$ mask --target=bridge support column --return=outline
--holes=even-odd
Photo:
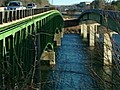
[[[95,42],[99,41],[99,37],[100,37],[98,26],[101,24],[95,24]]]
[[[93,46],[91,47],[95,46],[95,42],[98,41],[99,37],[98,30],[97,26],[100,24],[97,23],[93,23],[95,24],[90,24],[89,27],[89,46]]]
[[[56,41],[56,45],[59,46],[61,46],[61,33],[59,32],[55,34],[54,37],[54,41]]]
[[[49,52],[50,65],[55,65],[55,52],[53,51],[51,52]]]
[[[63,30],[59,33],[61,33],[61,38],[63,38],[64,30],[64,28],[61,29]]]
[[[83,24],[83,39],[87,39],[87,25],[85,24]]]
[[[111,65],[112,63],[112,49],[111,36],[113,35],[107,34],[109,33],[104,33],[104,65]]]
[[[50,61],[50,65],[55,65],[55,52],[53,51],[44,51],[41,56],[41,60],[49,60]]]
[[[90,24],[89,28],[90,26],[89,35],[89,46],[95,46],[95,25],[94,24]]]
[[[83,23],[82,25],[81,23],[80,28],[81,26],[80,35],[83,36],[83,32],[84,28],[83,27]]]

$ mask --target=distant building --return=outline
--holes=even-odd
[[[91,2],[80,2],[80,7],[84,7],[90,5]]]
[[[81,9],[86,10],[86,9],[90,9],[90,6],[91,2],[80,2],[79,7],[80,5]]]

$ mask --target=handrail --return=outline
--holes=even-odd
[[[1,33],[0,38],[1,39],[4,37],[1,37],[1,35],[7,33],[6,36],[6,37],[15,33],[20,30],[22,30],[19,28],[23,27],[21,28],[25,28],[27,24],[28,27],[31,23],[33,23],[39,21],[49,16],[53,16],[54,14],[54,16],[59,15],[61,14],[59,12],[55,10],[52,10],[45,13],[39,14],[36,16],[31,17],[33,18],[28,18],[19,22],[15,23],[5,27],[0,28],[0,35]],[[41,15],[41,19],[40,17]],[[38,17],[38,18],[37,19],[37,17]]]
[[[52,7],[45,8],[47,7],[43,8],[41,8],[29,9],[15,10],[8,10],[0,11],[0,24],[11,22],[15,20],[17,20],[30,16],[34,15],[45,12],[50,10],[54,10],[56,8]]]

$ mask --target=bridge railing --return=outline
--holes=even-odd
[[[115,19],[118,21],[120,21],[120,11],[108,10],[103,10],[93,9],[89,9],[91,10],[86,10],[81,14],[88,13],[97,13],[105,17],[106,16],[110,18]]]
[[[56,9],[53,7],[47,7],[49,8],[46,7],[44,8],[28,9],[18,10],[10,10],[0,11],[0,24],[11,22],[15,20],[17,20],[30,16],[34,15],[45,12],[51,10]]]

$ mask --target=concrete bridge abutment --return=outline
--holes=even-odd
[[[55,59],[55,52],[52,46],[50,44],[50,48],[49,50],[49,46],[45,49],[41,55],[40,60],[49,61],[50,66],[51,65],[55,65],[56,64]],[[59,30],[58,32],[54,34],[54,41],[56,42],[56,46],[61,46],[61,39],[63,36],[64,28],[62,28],[60,32]]]
[[[54,37],[54,41],[55,41],[57,46],[61,46],[61,32],[57,32],[59,33],[55,33]]]
[[[109,32],[105,26],[103,30],[99,30],[98,26],[100,26],[100,24],[94,22],[88,21],[85,22],[83,22],[80,24],[81,30],[80,34],[83,36],[83,39],[87,39],[87,33],[89,37],[88,39],[90,48],[91,47],[94,47],[96,43],[96,42],[100,42],[98,41],[100,38],[100,34],[102,34],[103,38],[103,43],[102,41],[103,45],[103,64],[106,65],[111,65],[112,63],[112,44],[111,39],[113,31],[111,34],[110,30]],[[101,27],[100,29],[102,29]]]
[[[58,31],[58,32],[54,34],[54,41],[56,42],[56,46],[59,46],[57,47],[61,46],[61,38],[63,38],[64,32],[64,28],[61,28],[61,31]]]
[[[112,63],[112,45],[111,40],[112,34],[104,33],[104,43],[103,41],[104,45],[104,65],[111,65]]]
[[[44,61],[49,60],[49,64],[51,65],[55,65],[55,52],[51,50],[52,51],[44,51],[42,54],[40,59],[42,60],[46,60]]]
[[[84,24],[84,23],[79,26],[81,26],[81,30],[80,33],[83,38],[83,39],[87,39],[87,24]]]
[[[83,23],[80,25],[81,26],[81,32],[80,33],[83,38],[83,39],[87,39],[87,36],[89,40],[88,41],[89,41],[89,45],[90,47],[94,47],[95,45],[96,40],[98,40],[99,37],[99,34],[98,34],[98,28],[97,28],[99,24],[98,23],[93,23],[91,24],[91,22],[88,21],[88,22],[85,22],[85,24]],[[89,34],[89,35],[88,34]],[[87,35],[88,35],[88,36]],[[88,36],[89,36],[89,37]]]
[[[64,29],[63,27],[60,33],[61,34],[61,38],[63,38],[64,33]]]
[[[88,24],[89,28],[89,45],[90,47],[94,47],[96,42],[97,41],[99,37],[98,30],[98,25],[100,24],[96,23],[92,23],[94,24]]]
[[[99,35],[101,35],[103,38],[103,42],[102,40],[103,46],[103,63],[106,67],[107,64],[107,66],[112,65],[112,41],[111,43],[112,39],[111,41],[112,37],[113,32],[112,32],[105,27],[104,26],[100,26],[99,31]],[[99,40],[99,36],[98,37]]]
[[[81,28],[80,31],[80,35],[83,36],[83,32],[84,28],[83,29],[83,24],[81,24],[80,27]]]

